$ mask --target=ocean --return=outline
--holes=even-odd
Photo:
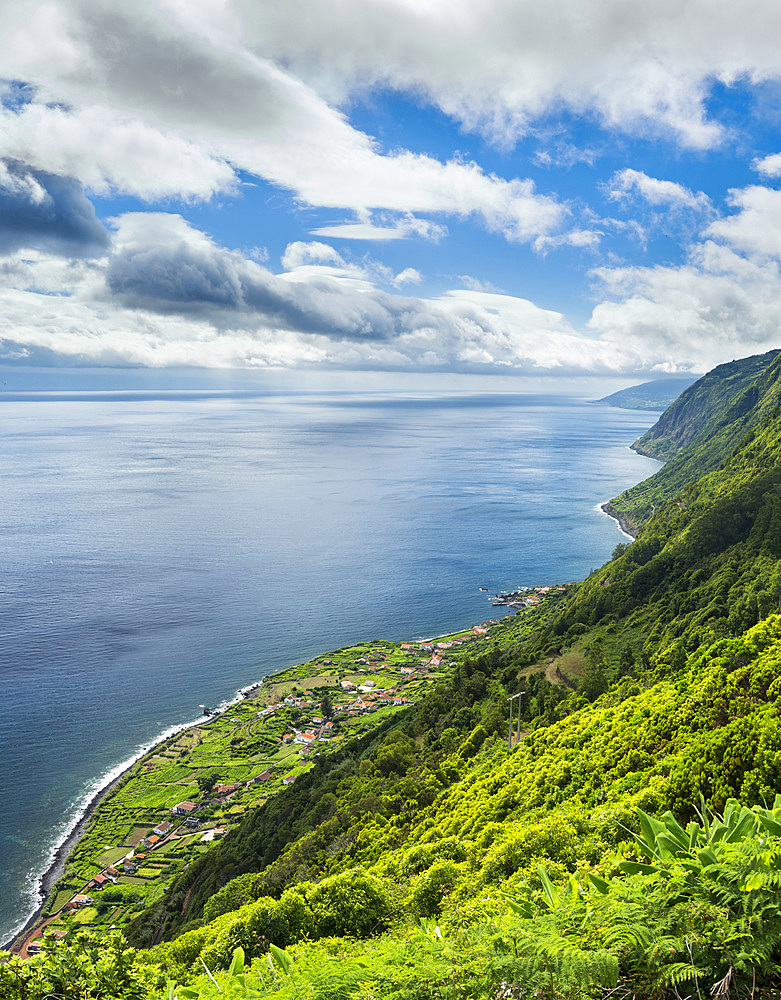
[[[7,941],[37,905],[37,881],[83,806],[107,778],[170,728],[199,717],[199,704],[218,705],[269,673],[355,641],[377,637],[395,640],[440,634],[505,613],[490,606],[493,594],[523,586],[581,579],[606,560],[624,536],[598,505],[659,467],[627,448],[658,415],[589,404],[584,398],[501,391],[419,390],[402,391],[68,392],[7,393],[0,402],[0,506],[2,615],[0,627],[0,753],[6,789],[0,835],[0,941]]]

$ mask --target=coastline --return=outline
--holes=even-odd
[[[0,944],[0,949],[12,951],[20,946],[31,931],[40,921],[54,886],[63,873],[70,853],[83,836],[94,814],[103,801],[122,785],[129,773],[139,761],[177,734],[195,725],[207,725],[227,712],[232,706],[257,693],[265,683],[285,674],[294,664],[283,668],[242,687],[229,699],[219,703],[214,710],[193,720],[170,727],[149,743],[138,750],[134,755],[108,771],[99,779],[93,791],[76,807],[77,811],[69,828],[51,850],[49,866],[37,877],[37,889],[38,901],[22,926],[14,931],[14,936],[4,944]],[[594,507],[617,521],[622,531],[634,540],[635,536],[628,523],[607,503]],[[513,616],[519,605],[504,605],[508,612],[500,618]],[[435,639],[450,635],[449,631],[430,638]]]
[[[53,848],[49,865],[37,878],[37,891],[39,901],[22,926],[15,932],[13,937],[0,945],[0,950],[12,951],[20,945],[28,933],[40,920],[53,886],[63,874],[68,856],[82,837],[93,815],[103,800],[121,785],[134,766],[148,754],[177,734],[195,725],[204,726],[228,711],[233,705],[258,692],[266,679],[262,679],[240,689],[230,700],[223,702],[211,713],[185,723],[170,727],[135,754],[107,772],[87,801],[80,805],[70,828]]]
[[[13,932],[13,937],[0,945],[0,949],[17,953],[34,928],[39,925],[52,889],[63,873],[70,853],[84,835],[94,814],[104,800],[120,787],[138,762],[157,749],[179,733],[196,725],[200,727],[207,726],[222,716],[238,703],[257,695],[266,684],[282,678],[285,674],[300,664],[291,664],[242,687],[230,698],[219,703],[216,708],[193,720],[170,727],[152,741],[141,748],[135,754],[104,774],[89,797],[78,806],[78,811],[69,828],[53,847],[49,865],[37,879],[38,902],[23,924]],[[432,637],[431,641],[453,634],[449,631]],[[506,617],[511,617],[513,612],[509,611]]]
[[[637,536],[637,529],[628,521],[626,517],[613,507],[611,502],[609,501],[600,505],[599,509],[607,515],[617,521],[620,528],[623,533],[634,540]]]
[[[10,941],[1,945],[2,950],[12,951],[19,945],[30,930],[39,922],[51,890],[64,871],[65,863],[70,852],[83,835],[88,823],[101,801],[116,789],[139,758],[136,758],[115,777],[95,793],[81,811],[74,825],[55,849],[53,858],[49,866],[38,880],[38,892],[40,900],[35,910],[29,917],[23,926]]]

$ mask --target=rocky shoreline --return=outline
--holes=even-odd
[[[632,537],[633,539],[637,537],[637,528],[620,512],[609,501],[601,505],[600,509],[609,516],[615,519],[624,533]]]

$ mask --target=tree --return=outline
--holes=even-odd
[[[326,719],[332,719],[334,712],[332,697],[330,691],[326,691],[323,695],[320,704],[321,712]]]
[[[207,795],[218,782],[218,775],[213,771],[209,771],[202,774],[197,777],[197,783],[200,790],[203,795]]]
[[[607,666],[603,646],[598,642],[594,642],[588,651],[582,677],[581,687],[583,692],[588,699],[592,701],[607,690],[608,686]]]

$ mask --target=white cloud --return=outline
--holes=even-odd
[[[591,229],[575,229],[552,236],[540,236],[534,241],[533,246],[536,251],[544,254],[551,250],[567,246],[577,249],[597,250],[603,235],[602,231]]]
[[[595,307],[588,327],[625,356],[644,360],[654,370],[706,370],[716,364],[751,353],[763,352],[778,346],[778,332],[781,327],[781,192],[756,186],[731,192],[730,203],[737,211],[732,215],[710,223],[705,230],[706,239],[692,245],[684,265],[675,266],[601,268],[594,272],[609,298]]]
[[[115,190],[147,200],[178,196],[188,199],[207,199],[219,192],[235,192],[238,187],[234,169],[220,157],[197,141],[189,141],[168,130],[151,125],[138,116],[129,116],[109,107],[94,105],[77,109],[31,103],[17,110],[0,107],[0,155],[25,162],[37,168],[77,179],[91,191],[102,194]]]
[[[774,178],[781,176],[781,153],[772,154],[760,159],[755,159],[752,164],[753,168],[762,175],[767,177]]]
[[[506,179],[486,172],[476,163],[454,159],[445,162],[401,149],[384,155],[369,136],[356,130],[314,90],[244,39],[249,12],[212,5],[201,22],[201,5],[137,3],[127,12],[106,1],[51,0],[46,5],[62,34],[60,59],[40,58],[26,36],[45,5],[37,5],[23,17],[13,10],[0,37],[0,52],[5,72],[38,88],[33,102],[4,110],[0,126],[0,153],[70,175],[98,192],[112,189],[151,198],[174,194],[203,198],[234,187],[236,170],[247,171],[291,191],[304,203],[359,212],[438,213],[478,217],[488,228],[514,240],[528,241],[557,229],[567,213],[555,198],[538,193],[529,179]],[[421,231],[410,221],[407,232]],[[51,51],[47,40],[41,51]]]
[[[392,282],[396,287],[400,287],[405,284],[419,284],[423,281],[422,276],[418,270],[411,267],[407,267],[400,272],[394,277]]]
[[[730,192],[729,203],[739,210],[735,215],[715,221],[709,226],[708,233],[716,238],[725,240],[735,247],[750,254],[781,257],[781,191],[760,186],[752,186],[742,190],[734,190]]]
[[[657,207],[666,206],[674,208],[683,208],[706,210],[710,207],[710,199],[702,192],[695,193],[678,183],[651,177],[643,172],[629,168],[614,173],[607,184],[610,199],[620,201],[631,195],[637,195],[651,205]]]
[[[414,217],[409,213],[390,224],[376,224],[372,222],[369,214],[365,213],[363,218],[356,222],[332,224],[311,231],[312,235],[334,238],[373,241],[390,241],[409,238],[414,235],[432,242],[439,242],[447,232],[446,227],[428,220]]]
[[[9,256],[0,269],[0,356],[46,363],[236,366],[319,366],[377,368],[534,371],[609,370],[614,364],[612,352],[597,342],[578,335],[560,314],[545,310],[526,300],[500,294],[460,290],[430,300],[386,292],[372,280],[372,262],[356,265],[345,261],[325,244],[292,244],[285,253],[289,271],[278,276],[237,252],[223,249],[179,216],[147,212],[129,214],[114,220],[115,234],[111,255],[100,260],[69,264],[43,253]],[[420,274],[411,267],[389,277],[398,285],[418,282]]]
[[[739,5],[716,5],[710,0],[660,0],[652,4],[628,4],[623,0],[562,0],[546,5],[533,0],[458,0],[425,4],[400,0],[344,0],[307,5],[304,17],[301,2],[261,6],[240,0],[240,29],[250,48],[283,62],[335,103],[378,84],[424,95],[467,127],[510,142],[529,128],[530,122],[550,108],[564,106],[577,112],[595,112],[607,125],[644,134],[665,132],[691,148],[710,148],[724,138],[721,128],[707,117],[705,99],[714,79],[729,83],[743,77],[760,80],[779,76],[781,56],[774,40],[781,23],[781,14],[773,0],[749,0]]]
[[[282,265],[287,270],[313,264],[324,264],[342,268],[346,267],[342,257],[332,246],[319,242],[304,242],[298,241],[288,245],[282,257]]]

